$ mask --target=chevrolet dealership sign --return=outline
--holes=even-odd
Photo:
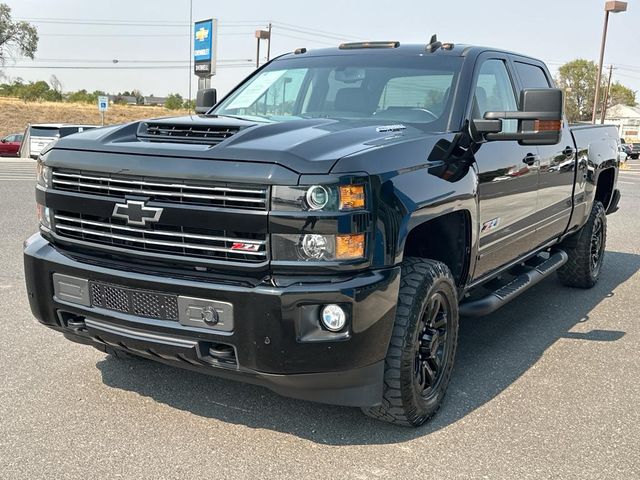
[[[194,48],[193,52],[194,58],[194,73],[199,76],[204,77],[208,77],[215,74],[216,59],[217,19],[209,19],[200,21],[194,23],[194,38],[193,36]]]

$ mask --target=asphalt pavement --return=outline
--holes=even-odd
[[[640,161],[620,173],[621,209],[608,218],[609,233],[605,266],[598,286],[587,291],[564,288],[553,276],[491,316],[461,321],[459,354],[445,406],[429,424],[414,430],[382,424],[363,416],[358,409],[328,406],[283,398],[263,388],[201,375],[142,360],[116,360],[86,346],[73,344],[38,324],[30,315],[22,276],[22,241],[36,230],[33,178],[26,173],[33,163],[7,166],[0,161],[0,327],[0,479],[49,479],[121,478],[152,479],[216,478],[373,479],[377,478],[466,479],[640,479],[640,325],[637,308],[640,288]]]

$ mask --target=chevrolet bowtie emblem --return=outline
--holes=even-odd
[[[200,29],[196,31],[195,36],[198,41],[202,41],[206,39],[208,36],[209,35],[209,31],[203,27],[200,28]]]
[[[149,207],[142,201],[127,200],[125,204],[116,204],[113,211],[112,216],[118,218],[122,218],[126,220],[128,225],[146,226],[147,223],[154,223],[158,222],[163,211],[162,208]]]

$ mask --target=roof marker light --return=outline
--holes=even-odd
[[[360,42],[344,43],[339,46],[339,49],[344,50],[354,49],[377,48],[397,48],[401,45],[399,41],[372,41],[370,42]]]

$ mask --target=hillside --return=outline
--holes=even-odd
[[[0,138],[12,133],[23,132],[28,123],[57,123],[100,124],[100,115],[96,105],[52,102],[32,102],[26,103],[18,99],[0,97]],[[188,112],[185,111],[168,110],[162,107],[111,105],[105,116],[105,125],[123,123],[141,119],[180,115]]]

